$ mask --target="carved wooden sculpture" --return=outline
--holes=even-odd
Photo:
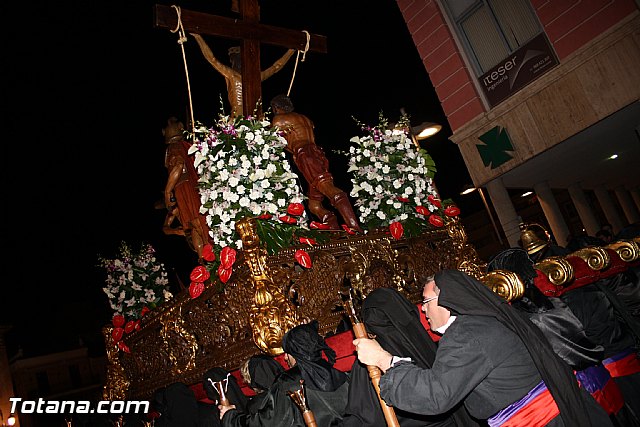
[[[169,173],[164,192],[164,202],[167,209],[167,214],[163,228],[164,233],[169,235],[173,234],[185,236],[193,249],[201,259],[203,246],[209,242],[209,229],[203,216],[199,214],[200,204],[200,198],[197,186],[198,176],[192,161],[187,152],[190,144],[184,139],[184,125],[172,116],[163,131],[166,146],[165,165]],[[174,226],[175,220],[179,221],[179,226]]]
[[[346,193],[334,185],[333,177],[329,170],[329,163],[322,149],[315,144],[314,127],[313,123],[308,117],[294,111],[293,103],[289,97],[284,95],[279,95],[270,102],[274,113],[272,125],[279,128],[287,141],[287,151],[292,153],[294,162],[303,175],[308,185],[308,208],[321,222],[327,224],[333,229],[339,229],[338,221],[333,213],[325,208],[322,203],[325,197],[329,200],[330,204],[339,212],[346,225],[354,231],[363,232]]]

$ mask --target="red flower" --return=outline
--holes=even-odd
[[[403,236],[404,230],[403,225],[399,222],[393,222],[395,223],[391,223],[389,227],[391,234],[396,240],[399,239]]]
[[[434,195],[429,195],[427,199],[428,199],[429,202],[438,208],[441,208],[441,201],[433,196]]]
[[[137,321],[136,319],[135,326],[135,330],[138,331],[141,329],[141,322],[139,318]]]
[[[297,216],[301,216],[304,211],[304,206],[300,203],[290,203],[287,209],[287,213],[290,215]]]
[[[117,345],[118,345],[118,348],[126,353],[130,353],[130,349],[129,348],[124,342],[120,341],[119,341]]]
[[[196,266],[192,271],[190,275],[190,280],[193,282],[203,282],[209,279],[210,278],[210,274],[207,269],[203,266]]]
[[[130,333],[135,329],[135,321],[131,320],[132,321],[127,322],[124,328],[125,333],[129,334]]]
[[[232,269],[231,268],[225,269],[223,265],[221,264],[218,269],[218,275],[220,279],[223,283],[227,283],[232,273]]]
[[[113,340],[117,342],[121,340],[124,332],[124,329],[120,327],[117,327],[113,329],[111,334],[113,339]]]
[[[294,255],[296,260],[302,267],[307,268],[311,268],[312,264],[312,263],[311,259],[309,255],[306,251],[300,249],[296,251]]]
[[[454,217],[460,214],[460,210],[458,207],[451,205],[444,210],[445,215],[449,216],[450,217]]]
[[[236,250],[228,246],[227,246],[222,249],[220,256],[221,264],[223,267],[223,269],[230,269],[234,263],[236,259]]]
[[[295,218],[288,215],[283,215],[279,217],[279,220],[287,224],[294,224],[298,221]]]
[[[430,213],[428,209],[426,207],[422,206],[417,206],[415,209],[417,213],[421,214],[425,216],[428,216]]]
[[[264,214],[263,214],[257,217],[257,219],[262,219],[267,220],[272,218],[272,215],[267,213],[266,213]]]
[[[436,214],[431,214],[428,219],[430,223],[431,224],[436,227],[442,227],[444,224],[444,222],[442,218]]]
[[[202,254],[202,258],[206,261],[211,262],[215,260],[216,258],[215,253],[211,244],[207,244],[203,246]]]
[[[120,314],[117,314],[113,316],[112,322],[115,327],[118,328],[123,326],[125,322],[125,320],[124,316]]]
[[[144,316],[151,311],[150,310],[147,306],[144,306],[141,311],[141,316]]]
[[[299,240],[300,243],[304,244],[308,244],[311,246],[316,244],[317,243],[315,239],[306,237],[300,237]]]
[[[192,282],[191,283],[189,287],[189,293],[192,299],[199,297],[202,293],[205,287],[203,282],[194,282],[196,281]]]
[[[356,233],[356,232],[345,224],[342,224],[342,228],[350,235],[355,235]]]
[[[402,202],[409,202],[409,199],[408,198],[400,197],[396,197],[396,199]]]
[[[330,225],[322,223],[316,221],[312,221],[309,225],[310,228],[313,229],[318,229],[325,230],[330,229]]]

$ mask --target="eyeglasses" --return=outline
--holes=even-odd
[[[429,302],[438,298],[438,296],[433,296],[435,297],[430,297],[423,300],[422,303],[424,305],[425,305]]]

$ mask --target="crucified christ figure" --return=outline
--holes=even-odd
[[[214,68],[217,71],[224,76],[226,82],[229,102],[231,106],[231,118],[243,114],[243,100],[240,46],[234,46],[229,49],[229,54],[231,65],[230,67],[225,65],[216,58],[210,48],[204,40],[199,34],[191,33],[198,44],[205,58]],[[288,49],[286,53],[267,69],[261,72],[261,81],[265,80],[273,75],[284,67],[295,51],[294,49]]]

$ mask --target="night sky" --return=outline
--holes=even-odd
[[[178,291],[177,277],[188,285],[188,273],[197,261],[183,237],[163,235],[162,227],[165,211],[153,207],[161,198],[167,175],[164,166],[164,142],[161,131],[168,117],[174,115],[186,121],[188,94],[178,35],[152,26],[152,5],[160,2],[148,0],[96,2],[62,0],[57,2],[3,2],[5,27],[2,93],[5,136],[1,171],[4,190],[2,241],[1,320],[15,325],[7,337],[10,354],[20,345],[27,356],[69,349],[81,340],[99,352],[101,344],[100,328],[110,320],[112,314],[103,291],[104,271],[98,267],[98,255],[113,258],[120,243],[151,243],[169,272],[174,293]],[[365,123],[376,124],[379,111],[394,121],[404,106],[414,126],[426,120],[442,123],[443,131],[422,143],[437,163],[436,184],[443,198],[453,197],[465,213],[478,207],[465,206],[457,193],[470,180],[457,146],[448,140],[451,133],[433,88],[394,0],[330,2],[323,1],[265,0],[261,2],[261,22],[322,35],[328,38],[328,54],[309,52],[305,62],[299,62],[291,94],[297,110],[315,121],[317,143],[326,149],[337,185],[350,191],[345,158],[331,151],[348,147],[350,137],[361,134],[352,116]],[[212,125],[219,112],[221,95],[226,101],[225,80],[205,61],[192,37],[185,45],[196,120]],[[279,93],[287,93],[293,73],[295,56],[282,71],[263,83],[264,105]],[[230,1],[182,2],[180,7],[232,17]],[[230,40],[208,36],[207,41],[218,58],[227,64],[227,48],[237,43]],[[263,46],[262,69],[284,53],[284,48]]]

